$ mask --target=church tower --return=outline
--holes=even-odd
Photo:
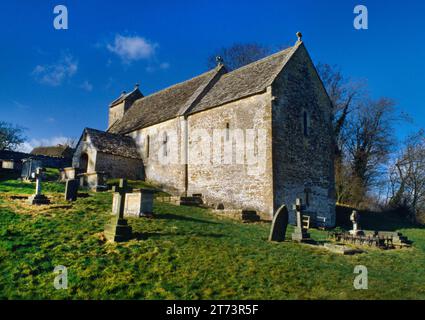
[[[136,83],[134,90],[129,93],[124,92],[115,100],[109,105],[109,112],[108,129],[115,123],[120,120],[121,120],[124,115],[134,102],[139,99],[144,97],[139,89],[139,85]]]

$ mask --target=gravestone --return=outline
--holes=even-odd
[[[324,246],[324,248],[331,252],[344,255],[351,255],[359,253],[360,253],[364,252],[358,249],[336,244],[325,243]]]
[[[292,235],[292,239],[293,241],[302,242],[312,242],[310,236],[307,232],[308,228],[303,222],[302,210],[306,209],[305,208],[302,204],[302,200],[298,198],[297,197],[296,202],[296,203],[297,204],[293,205],[293,208],[296,212],[296,220],[297,224]]]
[[[66,180],[65,191],[65,200],[68,201],[76,201],[77,199],[78,194],[79,180],[75,179],[68,179],[70,180]]]
[[[256,210],[250,209],[242,209],[241,214],[241,218],[243,222],[257,222],[261,220],[261,217],[257,214]]]
[[[113,192],[115,193],[116,203],[116,208],[113,207],[113,210],[118,210],[118,214],[117,214],[111,219],[110,223],[105,226],[104,234],[106,239],[111,242],[122,242],[127,241],[131,238],[132,230],[124,218],[125,198],[126,193],[130,192],[133,190],[127,187],[127,180],[121,179],[118,187],[116,186],[113,187]]]
[[[38,160],[32,159],[25,159],[23,161],[21,173],[21,178],[24,180],[30,180],[34,179],[32,177],[35,172],[37,168],[42,167],[42,162]]]
[[[61,169],[60,173],[61,181],[65,181],[73,179],[76,179],[77,169],[72,167],[69,167]]]
[[[271,230],[269,238],[269,241],[282,242],[285,240],[286,231],[288,223],[289,216],[287,208],[284,204],[277,211],[277,212],[273,218]]]
[[[155,191],[148,189],[140,189],[139,191],[132,193],[126,194],[125,205],[124,216],[141,217],[151,217],[153,214],[153,205],[154,195]]]
[[[353,229],[349,231],[350,234],[355,235],[363,234],[363,232],[359,229],[361,229],[359,224],[360,220],[360,214],[355,210],[353,210],[351,215],[350,217],[350,221],[351,221],[353,225]]]
[[[48,198],[42,194],[42,177],[44,170],[43,168],[37,168],[33,174],[32,173],[32,178],[36,179],[36,193],[28,198],[28,203],[32,205],[36,205],[49,204],[50,202]]]

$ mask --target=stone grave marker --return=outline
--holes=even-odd
[[[133,190],[127,187],[127,180],[121,179],[118,187],[116,186],[113,187],[113,191],[116,195],[115,194],[116,202],[116,208],[113,207],[113,211],[114,210],[118,209],[118,213],[112,218],[110,223],[105,226],[104,234],[106,239],[111,242],[122,242],[127,241],[131,238],[132,230],[124,218],[125,198],[126,193],[130,192]]]
[[[325,243],[324,246],[324,248],[331,252],[344,255],[351,255],[359,253],[360,253],[364,252],[358,249],[345,246],[341,245],[333,244],[329,243]]]
[[[271,230],[269,238],[269,241],[282,242],[285,240],[286,231],[288,223],[289,216],[287,208],[285,205],[282,205],[277,211],[274,217],[273,218]]]
[[[78,194],[79,180],[75,179],[68,179],[70,180],[66,180],[65,191],[65,200],[68,201],[76,201],[77,199]]]
[[[121,198],[119,193],[113,193],[112,209],[111,212],[112,215],[118,215],[119,213],[120,208],[120,204]]]
[[[256,210],[247,208],[246,209],[242,209],[241,214],[241,218],[243,222],[257,222],[261,220],[261,217],[257,214]]]
[[[32,159],[25,159],[23,161],[21,173],[21,178],[24,180],[30,180],[34,179],[32,177],[35,172],[37,168],[42,167],[42,162],[38,160]]]
[[[124,216],[141,217],[149,217],[153,215],[153,205],[154,195],[155,191],[148,189],[140,189],[139,191],[132,193],[126,194],[125,205]]]
[[[36,170],[32,175],[33,176],[31,177],[36,179],[36,190],[35,194],[29,197],[28,200],[29,204],[33,205],[37,205],[48,204],[50,203],[49,199],[44,195],[42,193],[42,177],[44,170],[44,169],[39,167]]]
[[[310,236],[307,232],[308,228],[307,230],[305,223],[304,225],[303,220],[302,212],[305,208],[302,204],[302,200],[298,198],[297,197],[295,205],[293,205],[293,208],[296,212],[296,218],[297,224],[293,233],[292,234],[292,239],[293,241],[302,242],[312,242]]]
[[[360,224],[359,226],[360,219],[360,215],[357,210],[353,210],[351,215],[350,217],[350,221],[351,221],[353,225],[353,229],[349,231],[350,234],[355,235],[361,234],[363,233],[360,229]]]

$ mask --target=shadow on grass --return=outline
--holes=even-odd
[[[167,213],[168,214],[159,214],[155,215],[155,219],[164,220],[173,220],[186,221],[198,223],[215,224],[219,224],[221,223],[211,221],[198,219],[184,216],[180,215],[171,214]]]
[[[87,198],[91,196],[87,193],[80,193],[80,191],[77,195],[77,198]]]
[[[226,236],[222,234],[212,233],[205,233],[191,232],[187,233],[183,232],[172,233],[168,232],[146,232],[142,233],[138,232],[133,232],[132,237],[131,239],[140,240],[146,240],[150,238],[155,238],[155,239],[163,237],[182,236],[190,236],[208,238],[216,238],[216,239],[225,237]]]
[[[30,189],[34,189],[34,186],[32,184],[26,183],[21,182],[17,181],[15,183],[7,182],[2,181],[1,185],[4,186],[12,188],[17,188]]]

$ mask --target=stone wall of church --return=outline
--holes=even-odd
[[[136,159],[124,157],[119,156],[100,152],[97,152],[96,163],[95,168],[96,172],[106,172],[108,177],[117,178],[122,178],[136,180],[142,180],[145,178],[144,173],[143,161],[140,159]]]
[[[272,168],[271,143],[271,95],[269,91],[243,99],[215,108],[188,116],[189,139],[188,194],[201,194],[211,204],[224,204],[224,208],[251,208],[263,213],[272,214],[273,210]],[[242,133],[242,140],[238,143],[233,139]]]
[[[306,50],[302,45],[275,81],[272,92],[275,99],[273,105],[273,161],[274,183],[274,205],[275,209],[284,204],[291,208],[296,198],[301,198],[308,205],[307,209],[314,218],[326,219],[326,224],[329,228],[335,225],[335,191],[334,180],[332,126],[331,105]],[[295,213],[291,210],[290,219],[291,223],[295,223]]]
[[[144,161],[146,180],[155,184],[159,187],[175,195],[184,195],[185,187],[185,179],[184,162],[181,155],[183,143],[183,136],[184,118],[178,118],[167,121],[145,128],[133,132],[128,134],[134,138]]]

